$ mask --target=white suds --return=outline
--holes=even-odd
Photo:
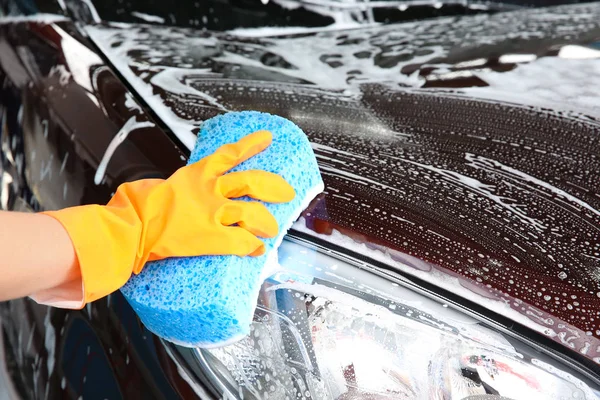
[[[34,14],[36,15],[24,16],[16,16],[0,17],[0,25],[3,24],[19,23],[24,22],[29,22],[45,24],[68,21],[68,19],[64,16],[56,14]]]
[[[147,14],[140,12],[134,11],[130,13],[130,14],[135,17],[147,22],[151,22],[156,23],[163,24],[165,23],[165,19],[161,17]]]
[[[156,126],[153,123],[148,121],[138,122],[135,116],[130,118],[112,140],[106,150],[98,167],[94,178],[94,182],[96,185],[100,185],[105,175],[108,164],[112,156],[118,147],[128,136],[131,132],[137,129]]]

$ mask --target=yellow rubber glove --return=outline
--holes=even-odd
[[[259,131],[240,139],[237,143],[224,145],[211,155],[194,164],[181,168],[166,180],[156,179],[142,180],[121,185],[114,196],[106,206],[90,205],[43,213],[58,220],[67,231],[75,247],[83,281],[84,303],[91,302],[113,292],[126,283],[132,273],[139,274],[146,262],[171,257],[218,255],[258,256],[265,252],[264,244],[257,236],[270,238],[278,234],[278,223],[264,205],[258,202],[235,201],[230,199],[243,196],[274,203],[291,201],[295,196],[295,190],[279,175],[257,170],[224,174],[230,169],[267,148],[272,140],[271,132]]]

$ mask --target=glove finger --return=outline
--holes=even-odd
[[[278,224],[275,218],[263,204],[256,202],[230,201],[221,207],[219,219],[223,225],[229,226],[236,224],[254,235],[265,238],[271,238],[276,236],[279,230]]]
[[[272,135],[270,131],[261,130],[253,133],[242,138],[236,142],[224,145],[217,149],[213,154],[206,157],[203,165],[209,170],[211,174],[218,176],[223,174],[234,167],[261,152],[267,148],[272,143]]]
[[[265,245],[263,242],[250,232],[242,227],[229,226],[222,229],[225,229],[227,238],[232,242],[235,243],[235,250],[228,251],[227,253],[242,256],[258,256],[262,255],[266,252]]]
[[[276,203],[288,202],[294,199],[296,190],[279,175],[273,173],[260,170],[252,170],[248,171],[234,172],[222,176],[218,178],[219,189],[225,198],[238,198],[244,196],[248,196],[265,202]]]
[[[221,226],[217,232],[213,232],[209,235],[202,236],[199,240],[183,240],[171,245],[156,246],[148,255],[147,261],[153,261],[160,260],[171,257],[185,257],[208,256],[233,255],[242,257],[249,255],[262,255],[265,251],[265,246],[263,242],[253,234],[241,227],[235,226]],[[139,273],[141,269],[133,272]]]

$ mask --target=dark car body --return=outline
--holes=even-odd
[[[391,276],[398,276],[416,286],[536,344],[594,380],[600,379],[600,125],[599,67],[600,49],[600,4],[565,5],[549,8],[522,9],[518,4],[496,3],[504,12],[459,6],[420,7],[411,14],[375,7],[352,29],[326,29],[334,17],[303,7],[289,11],[273,2],[266,5],[222,1],[189,3],[203,12],[193,19],[193,9],[164,10],[164,2],[125,4],[114,2],[43,1],[28,8],[28,3],[5,2],[4,11],[30,16],[0,20],[1,208],[31,212],[107,201],[121,183],[142,178],[165,178],[184,164],[201,122],[226,111],[253,109],[288,117],[305,131],[313,145],[327,189],[308,208],[290,236],[358,259]],[[119,292],[77,311],[54,309],[23,299],[0,304],[6,361],[16,391],[25,398],[191,398],[212,395],[194,369],[181,373],[188,353],[164,342],[147,330]],[[104,170],[97,172],[108,146],[124,124],[132,118],[155,125],[135,130],[115,151]],[[251,28],[267,25],[306,26],[311,29],[258,31]],[[389,259],[375,258],[370,251],[388,255]],[[352,248],[344,238],[364,247]]]

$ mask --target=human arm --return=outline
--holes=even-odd
[[[295,195],[294,189],[279,176],[265,171],[244,171],[225,174],[233,167],[264,150],[272,141],[271,132],[259,131],[223,147],[198,162],[180,169],[167,179],[148,179],[122,184],[106,206],[90,205],[69,208],[28,217],[31,225],[19,238],[27,244],[12,249],[19,252],[30,251],[31,255],[22,254],[8,260],[37,264],[28,268],[14,268],[8,263],[3,263],[0,269],[0,287],[12,284],[3,277],[3,270],[14,269],[9,277],[25,287],[13,291],[16,296],[31,295],[37,302],[68,308],[79,308],[120,288],[133,273],[139,274],[147,262],[165,258],[210,255],[258,256],[265,252],[264,244],[259,238],[275,237],[278,231],[278,223],[261,202],[236,201],[238,197],[247,196],[261,201],[274,203],[291,201]],[[61,269],[47,284],[29,282],[40,280]],[[32,251],[47,239],[40,249],[50,253],[38,256]],[[72,243],[70,249],[64,237],[64,232]],[[52,260],[52,254],[59,251],[61,255]],[[62,233],[55,223],[64,228]],[[50,265],[50,272],[43,269]],[[53,225],[47,218],[54,219]]]
[[[0,301],[12,299],[25,296],[70,282],[80,280],[81,276],[76,255],[71,239],[61,224],[55,219],[45,215],[2,211],[0,215]]]

